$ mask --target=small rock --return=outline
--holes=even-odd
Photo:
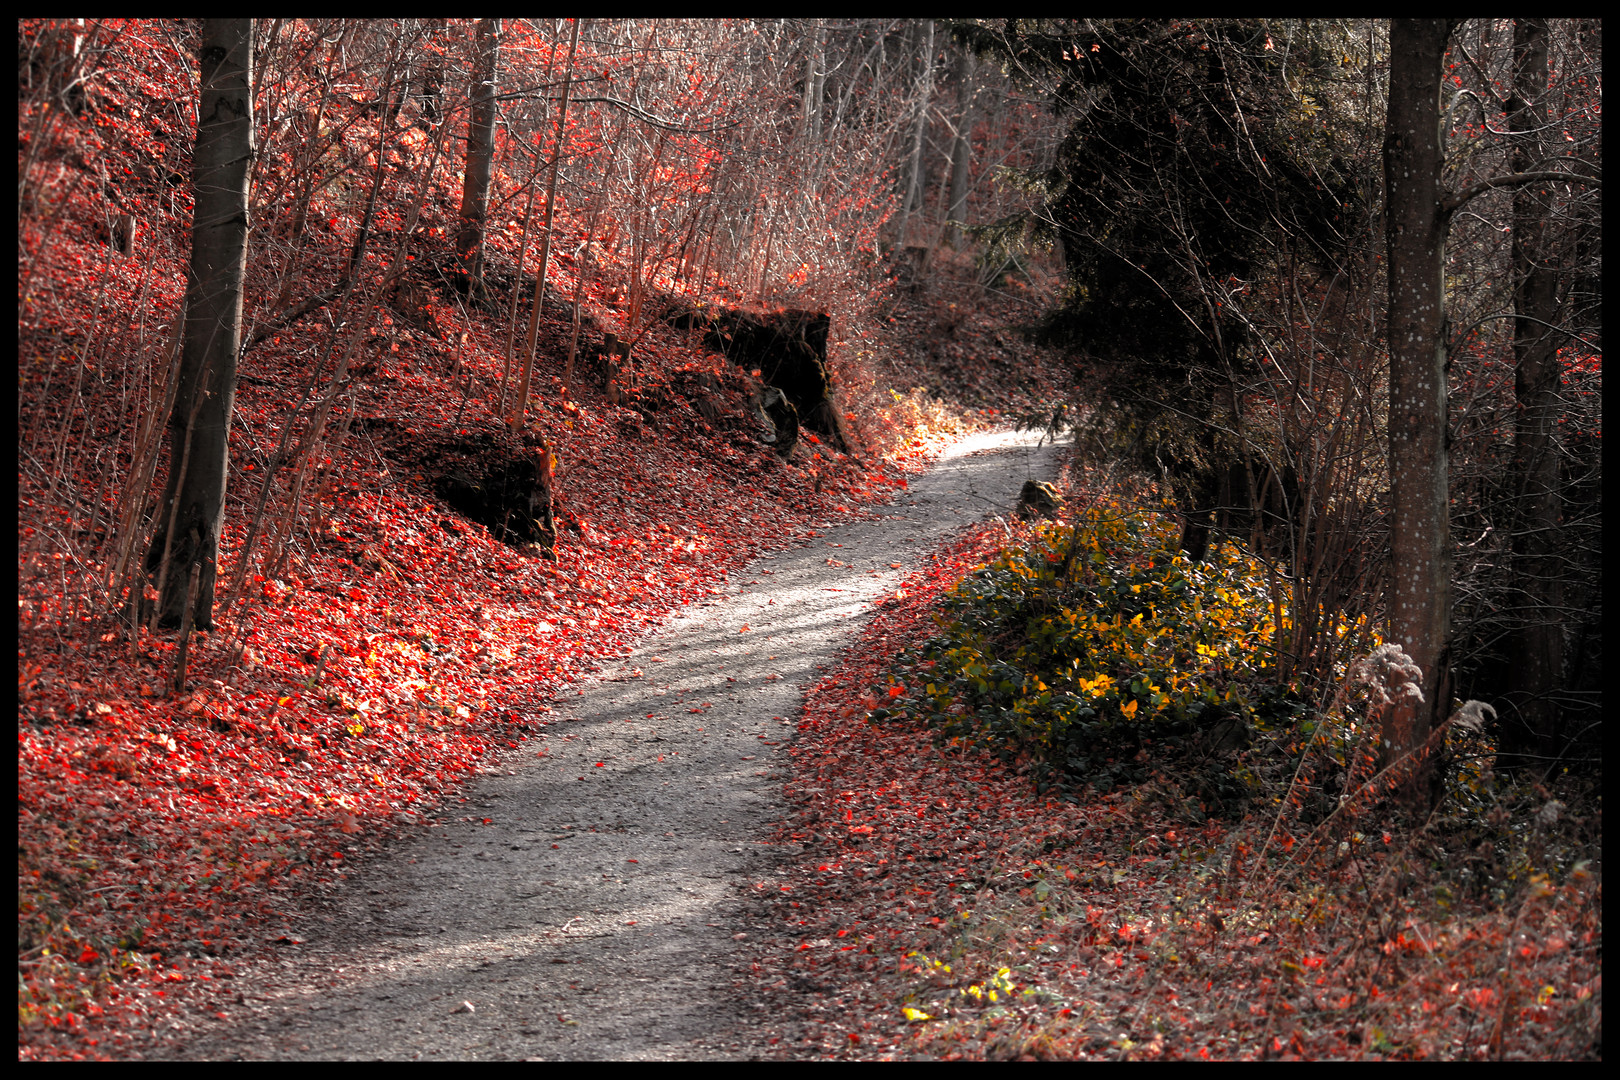
[[[1063,500],[1051,484],[1031,479],[1025,482],[1020,492],[1017,505],[1018,516],[1024,520],[1029,520],[1037,516],[1053,519],[1057,516],[1058,509]]]

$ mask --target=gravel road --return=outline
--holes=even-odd
[[[782,850],[758,842],[781,815],[785,753],[802,693],[879,601],[947,533],[991,513],[1009,513],[1023,480],[1053,476],[1058,452],[1028,436],[1002,432],[962,440],[875,519],[825,529],[805,546],[761,557],[731,579],[711,602],[687,607],[557,708],[544,733],[495,763],[469,790],[464,819],[401,837],[349,878],[330,910],[310,916],[301,943],[239,970],[240,999],[203,1036],[166,1052],[189,1059],[695,1060],[751,1058],[759,1052],[750,1002],[733,988],[742,888],[771,877]]]

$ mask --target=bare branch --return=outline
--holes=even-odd
[[[1539,181],[1564,181],[1598,187],[1602,186],[1601,178],[1589,177],[1574,173],[1556,172],[1526,172],[1493,177],[1473,184],[1442,199],[1441,212],[1449,215],[1475,197],[1491,189],[1505,187],[1515,187]]]

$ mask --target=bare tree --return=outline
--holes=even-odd
[[[1503,716],[1501,750],[1513,755],[1528,751],[1556,754],[1557,707],[1552,694],[1562,681],[1563,657],[1560,459],[1554,443],[1561,408],[1559,347],[1564,339],[1555,326],[1559,311],[1557,273],[1547,264],[1550,199],[1544,185],[1525,184],[1514,190],[1512,217],[1512,271],[1514,286],[1513,345],[1516,405],[1511,489],[1518,503],[1513,530],[1514,577],[1524,596],[1524,615],[1509,640],[1510,695]],[[1548,22],[1544,19],[1515,20],[1512,93],[1508,107],[1513,172],[1526,173],[1544,164],[1549,95]]]
[[[1389,99],[1384,148],[1388,279],[1387,337],[1390,350],[1389,466],[1391,483],[1391,567],[1390,636],[1423,671],[1422,701],[1400,700],[1385,719],[1382,742],[1385,760],[1392,761],[1420,751],[1447,704],[1451,568],[1447,458],[1447,355],[1444,276],[1448,213],[1443,209],[1440,92],[1443,59],[1454,23],[1445,19],[1393,20],[1390,32]],[[1409,804],[1426,792],[1426,772],[1420,767],[1406,789]]]
[[[460,222],[457,238],[457,251],[467,275],[468,296],[481,299],[485,294],[482,265],[495,139],[501,19],[480,19],[478,26],[477,60],[468,129],[464,187],[459,216]]]
[[[957,58],[955,76],[957,97],[956,112],[949,159],[949,185],[944,218],[948,222],[965,223],[972,155],[972,129],[975,106],[975,58],[971,51],[962,48]],[[954,247],[961,227],[947,225],[943,238],[944,242]]]
[[[534,297],[526,346],[519,378],[517,396],[509,422],[513,428],[521,427],[525,416],[536,347],[538,329],[552,244],[552,230],[558,173],[564,152],[567,130],[566,126],[569,98],[572,88],[573,65],[579,37],[580,20],[576,18],[572,22],[568,59],[565,70],[561,107],[558,114],[555,142],[548,184],[541,242],[540,264],[536,272]]]
[[[917,32],[921,40],[919,73],[917,77],[917,98],[912,132],[902,174],[901,189],[901,204],[896,236],[896,247],[903,250],[906,246],[908,225],[913,212],[921,207],[923,184],[922,180],[923,148],[928,125],[933,86],[935,31],[933,19],[927,19]]]
[[[160,522],[147,558],[147,569],[158,581],[160,621],[165,624],[211,628],[219,538],[223,519],[232,410],[235,395],[248,229],[248,176],[254,153],[252,94],[252,19],[211,19],[205,20],[199,58],[201,85],[192,181],[195,201],[182,357],[172,414],[168,479],[159,510]]]
[[[1453,216],[1474,199],[1498,189],[1514,189],[1512,266],[1514,271],[1516,410],[1513,473],[1519,523],[1513,560],[1529,610],[1512,655],[1529,669],[1510,676],[1523,727],[1505,726],[1509,748],[1521,751],[1553,735],[1555,719],[1546,695],[1561,671],[1556,608],[1560,554],[1551,547],[1558,533],[1558,466],[1551,438],[1559,411],[1557,354],[1556,298],[1545,261],[1544,238],[1549,215],[1543,184],[1602,184],[1539,151],[1535,139],[1548,123],[1532,111],[1531,98],[1546,95],[1546,30],[1527,21],[1514,33],[1513,98],[1509,101],[1512,168],[1447,190],[1441,184],[1443,126],[1439,123],[1442,68],[1453,23],[1441,20],[1395,20],[1391,27],[1390,105],[1385,140],[1389,301],[1387,331],[1391,357],[1390,462],[1392,489],[1390,634],[1424,671],[1423,703],[1394,710],[1383,737],[1386,757],[1393,759],[1418,750],[1450,705],[1452,554],[1450,542],[1447,424],[1448,326],[1443,275],[1446,244]],[[1404,802],[1416,808],[1429,766],[1425,762],[1404,789]]]

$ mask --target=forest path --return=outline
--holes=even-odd
[[[802,693],[884,596],[947,534],[988,514],[1011,512],[1023,481],[1055,474],[1059,451],[1029,435],[1001,432],[970,436],[950,449],[875,519],[829,527],[806,546],[766,555],[735,575],[710,602],[682,609],[624,659],[605,662],[602,676],[555,703],[555,719],[539,736],[499,759],[467,791],[464,817],[398,840],[353,872],[328,909],[311,916],[300,929],[306,940],[274,960],[240,965],[233,989],[241,994],[209,1033],[166,1052],[191,1059],[687,1060],[755,1057],[753,1006],[736,970],[743,887],[771,880],[783,849],[759,841],[782,816],[786,755]]]

